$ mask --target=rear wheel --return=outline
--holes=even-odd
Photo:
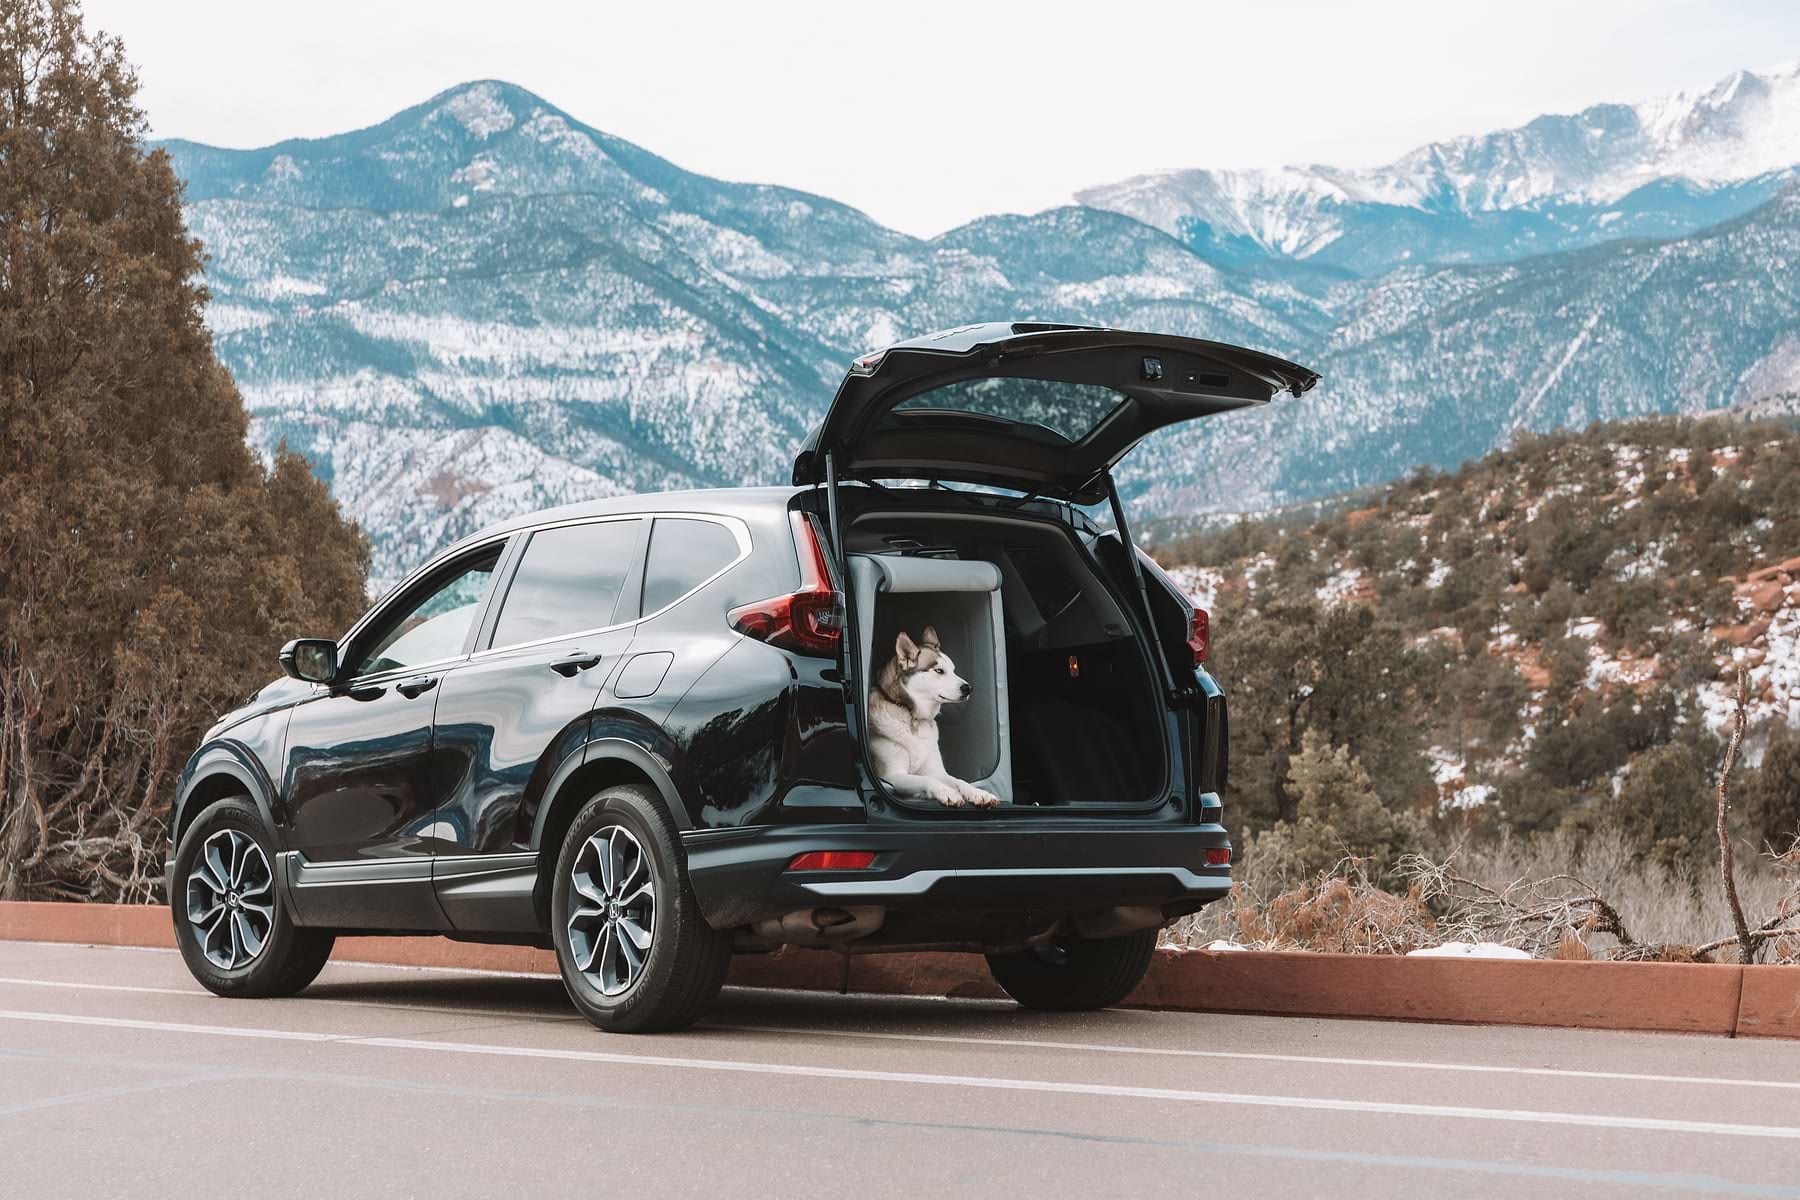
[[[597,1027],[618,1033],[677,1030],[691,1024],[718,992],[731,958],[730,934],[714,930],[704,920],[686,875],[685,857],[659,797],[643,786],[619,784],[600,793],[582,810],[568,830],[558,858],[552,896],[552,932],[562,980],[575,1006]]]
[[[1081,1011],[1109,1007],[1125,999],[1145,977],[1154,954],[1160,931],[1151,929],[1116,937],[1092,940],[1072,939],[1047,942],[1015,953],[986,955],[992,978],[1014,1000],[1026,1008],[1060,1011]]]
[[[170,902],[179,948],[195,980],[218,995],[233,997],[269,997],[295,994],[313,981],[328,961],[335,940],[333,933],[295,926],[275,883],[273,841],[256,807],[247,798],[235,797],[219,801],[198,815],[182,838],[176,856]]]

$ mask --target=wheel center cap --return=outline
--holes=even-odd
[[[228,906],[235,909],[239,906],[240,900],[238,894],[234,893],[229,893],[227,897],[227,902]]]

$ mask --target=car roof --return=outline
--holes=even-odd
[[[463,538],[431,556],[433,562],[463,548],[501,535],[550,523],[594,517],[665,512],[698,512],[719,515],[741,515],[774,507],[785,509],[792,496],[808,489],[791,485],[698,489],[650,493],[636,493],[579,502],[531,512],[491,525]]]

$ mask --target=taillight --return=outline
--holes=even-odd
[[[815,851],[801,854],[792,859],[787,867],[788,871],[834,870],[852,870],[869,868],[874,863],[875,853],[871,851]]]
[[[1231,850],[1227,847],[1218,847],[1216,848],[1206,848],[1205,853],[1205,865],[1210,866],[1229,866],[1231,861]]]
[[[810,655],[836,657],[841,649],[844,619],[838,598],[831,586],[829,571],[815,530],[804,513],[790,512],[800,567],[801,585],[798,591],[736,607],[727,613],[731,626],[737,632],[780,647]]]
[[[1203,666],[1210,654],[1210,638],[1209,615],[1205,609],[1194,607],[1190,617],[1187,644],[1192,653],[1192,662],[1195,667]]]

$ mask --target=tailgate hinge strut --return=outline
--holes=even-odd
[[[1187,699],[1170,668],[1168,656],[1162,644],[1151,607],[1147,580],[1135,541],[1130,531],[1112,473],[1106,471],[1103,475],[1107,495],[1117,530],[1135,582],[1142,616],[1152,645],[1153,655],[1160,669],[1167,697],[1171,703],[1179,705]]]

